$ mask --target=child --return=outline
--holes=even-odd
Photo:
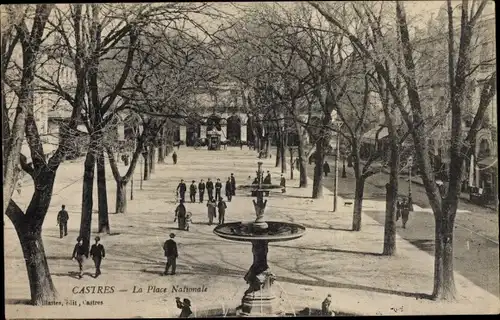
[[[187,212],[185,220],[185,223],[186,231],[190,231],[189,230],[190,223],[192,223],[191,216],[192,218],[192,214],[191,212]]]

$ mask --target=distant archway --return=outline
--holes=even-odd
[[[206,122],[207,128],[207,132],[210,131],[214,130],[214,128],[219,131],[222,129],[221,126],[221,118],[214,114],[210,115],[212,116],[209,116]]]
[[[232,115],[234,116],[230,116],[227,120],[227,140],[228,140],[232,143],[236,143],[236,142],[241,140],[241,119],[236,115]]]

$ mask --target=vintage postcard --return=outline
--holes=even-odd
[[[499,241],[495,9],[493,1],[454,1],[197,2],[31,4],[1,4],[3,204],[5,318],[9,319],[262,317],[499,314]]]

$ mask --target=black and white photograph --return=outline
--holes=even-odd
[[[165,2],[1,4],[1,87],[2,109],[4,303],[6,319],[181,318],[260,317],[325,317],[500,314],[499,229],[495,2],[486,0],[432,1]]]

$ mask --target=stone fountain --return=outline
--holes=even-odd
[[[271,289],[276,278],[270,269],[267,263],[268,247],[268,242],[274,242],[287,241],[299,238],[305,233],[305,227],[298,224],[284,222],[268,221],[264,221],[264,213],[267,202],[264,198],[264,194],[271,189],[277,189],[282,187],[278,185],[266,184],[262,184],[262,162],[258,162],[258,169],[257,174],[259,185],[252,185],[240,186],[240,188],[252,188],[257,199],[253,200],[256,216],[256,221],[248,223],[238,222],[221,224],[214,229],[214,233],[220,237],[230,240],[252,242],[253,263],[243,279],[250,285],[243,295],[241,306],[237,308],[240,316],[264,316],[281,315],[277,308],[277,304],[278,300]]]

